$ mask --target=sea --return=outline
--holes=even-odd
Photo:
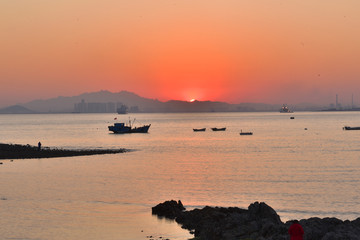
[[[187,210],[209,206],[235,207],[246,208],[253,202],[265,202],[277,212],[283,222],[294,219],[334,217],[344,220],[353,220],[360,217],[360,131],[343,131],[344,126],[360,126],[360,112],[306,112],[284,113],[273,112],[249,113],[214,113],[204,113],[108,114],[32,114],[0,115],[0,142],[5,143],[37,145],[40,140],[43,147],[70,149],[128,149],[126,153],[57,158],[1,160],[0,171],[0,239],[19,240],[112,240],[117,239],[132,240],[159,239],[185,240],[194,236],[174,221],[152,215],[151,207],[168,200],[181,200]],[[131,120],[136,125],[152,124],[148,133],[114,134],[108,131],[108,126],[116,122],[125,122]],[[213,127],[226,127],[226,131],[211,131]],[[192,128],[206,128],[206,132],[194,132]],[[251,131],[254,135],[240,135],[240,131]]]

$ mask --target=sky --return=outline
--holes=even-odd
[[[118,92],[124,90],[133,92],[143,97],[161,100],[207,100],[233,103],[252,102],[278,104],[294,104],[306,102],[325,104],[335,103],[336,93],[343,104],[350,104],[353,95],[354,103],[360,105],[360,0],[354,0],[162,0],[63,0],[59,1],[37,0],[0,0],[0,107],[40,99],[45,99],[61,96],[71,96],[103,90]]]

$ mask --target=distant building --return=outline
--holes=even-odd
[[[139,107],[137,106],[131,106],[129,110],[129,112],[135,113],[139,112]]]
[[[338,110],[339,109],[338,96],[336,93],[336,98],[335,109]]]
[[[112,102],[103,103],[101,102],[91,102],[87,103],[83,98],[80,103],[75,103],[74,106],[74,112],[81,113],[115,113],[116,111],[116,104]]]
[[[125,109],[125,112],[130,112],[135,113],[140,111],[138,106],[133,106],[129,108],[124,104],[120,102],[104,102],[106,103],[100,102],[87,102],[83,99],[82,98],[81,102],[77,103],[74,104],[74,112],[79,113],[117,113],[120,108]]]
[[[102,113],[106,112],[106,103],[91,102],[89,103],[88,104],[88,112],[93,113]]]
[[[111,113],[115,112],[116,110],[116,109],[115,105],[116,107],[115,103],[111,102],[108,102],[106,106],[106,112]]]
[[[87,102],[86,104],[84,99],[82,99],[80,103],[75,104],[74,109],[74,111],[79,113],[83,113],[87,112]]]

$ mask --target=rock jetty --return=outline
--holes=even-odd
[[[41,150],[38,150],[38,147],[28,145],[10,144],[0,144],[0,159],[18,159],[41,158],[47,158],[62,157],[79,156],[90,155],[105,154],[109,154],[122,153],[127,151],[124,149],[93,149],[71,150],[61,149],[41,148]]]
[[[152,208],[152,213],[157,216],[172,219],[182,225],[182,228],[187,229],[194,234],[196,240],[285,240],[289,240],[288,230],[292,222],[290,221],[283,223],[275,210],[263,202],[255,202],[249,205],[248,209],[243,209],[236,207],[211,207],[207,206],[201,209],[194,209],[187,212],[181,201],[170,200],[159,204]],[[343,221],[336,218],[319,218],[316,217],[312,218],[299,220],[305,232],[304,237],[305,240],[360,240],[360,217],[352,221],[347,220]]]

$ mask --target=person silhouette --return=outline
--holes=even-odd
[[[288,232],[290,236],[290,240],[303,240],[304,231],[298,220],[293,220],[293,222],[289,228]]]
[[[38,151],[42,150],[41,149],[41,142],[39,140],[38,145]]]

